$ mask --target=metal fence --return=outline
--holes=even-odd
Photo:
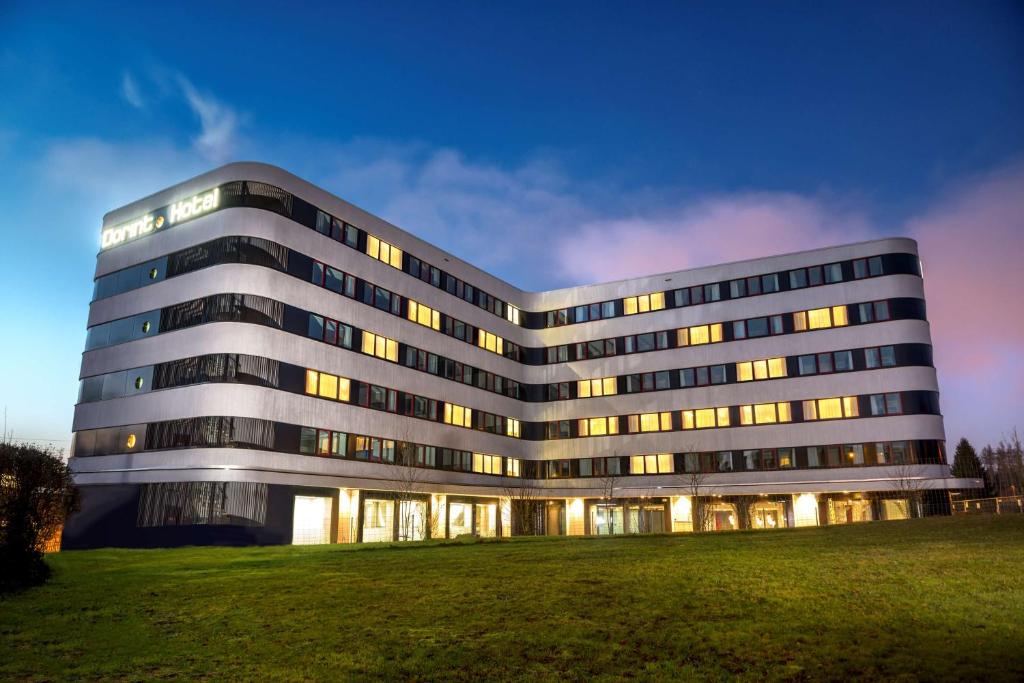
[[[1024,496],[1016,496],[1012,497],[1001,497],[961,500],[955,500],[951,502],[953,515],[983,515],[1006,514],[1024,514]]]

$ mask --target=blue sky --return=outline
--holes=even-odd
[[[373,5],[126,3],[7,3],[0,5],[0,201],[4,209],[2,279],[6,313],[0,338],[0,394],[16,437],[68,438],[101,215],[110,208],[232,159],[257,159],[280,165],[528,289],[539,289],[889,234],[910,234],[921,241],[927,272],[957,275],[926,280],[949,437],[991,441],[1014,426],[1024,404],[1023,306],[1004,297],[1024,286],[1013,252],[1024,244],[1024,5],[1009,2],[849,3],[562,3],[379,3]]]

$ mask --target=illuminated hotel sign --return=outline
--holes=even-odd
[[[170,226],[205,214],[218,208],[220,199],[219,187],[174,203],[158,213],[160,215],[148,214],[103,230],[101,236],[101,250],[105,250],[149,234],[166,226]]]

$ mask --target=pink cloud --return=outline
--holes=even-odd
[[[598,282],[812,248],[869,238],[873,234],[867,222],[857,214],[831,211],[820,202],[791,194],[753,193],[712,198],[656,218],[640,216],[584,223],[579,230],[560,241],[557,250],[562,265],[570,279],[580,282]]]

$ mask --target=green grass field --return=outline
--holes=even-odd
[[[550,680],[724,678],[767,679],[1023,679],[1024,675],[1024,518],[941,518],[814,529],[680,536],[562,539],[394,547],[344,546],[66,552],[50,557],[56,575],[50,584],[0,601],[0,680],[109,679],[375,679]]]

